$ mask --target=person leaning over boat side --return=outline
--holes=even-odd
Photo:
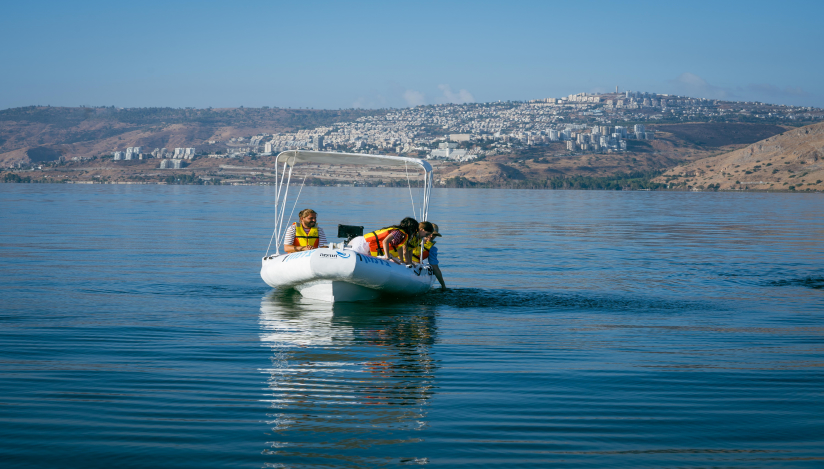
[[[407,264],[413,265],[419,261],[414,261],[414,248],[421,245],[423,240],[430,237],[435,229],[432,223],[424,221],[419,223],[415,235],[409,238],[405,250],[405,255],[404,257]]]
[[[404,263],[405,248],[410,236],[415,234],[418,224],[414,218],[406,217],[398,225],[394,225],[370,232],[361,237],[354,238],[350,243],[350,247],[357,252],[364,254],[391,260],[398,263]],[[398,249],[400,248],[402,252],[399,254]]]
[[[427,236],[422,239],[422,243],[411,244],[412,252],[412,260],[417,264],[427,259],[432,269],[443,290],[447,288],[444,281],[437,256],[438,250],[435,239],[436,237],[443,236],[439,233],[439,229],[437,224],[432,223],[433,231]],[[421,253],[422,248],[423,252]]]
[[[413,218],[407,217],[400,223],[404,230],[408,235],[405,242],[396,246],[394,250],[388,252],[402,263],[409,265],[414,265],[412,258],[412,250],[411,246],[413,242],[418,243],[422,239],[430,235],[433,229],[432,224],[428,222],[417,223]],[[384,248],[392,246],[391,240]]]
[[[324,246],[328,243],[323,229],[317,226],[317,215],[315,211],[311,209],[304,209],[299,214],[300,223],[295,222],[287,229],[284,239],[284,249],[286,253],[291,253],[309,250],[316,249],[320,246]]]

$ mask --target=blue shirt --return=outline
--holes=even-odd
[[[430,250],[429,249],[428,261],[430,265],[438,265],[439,263],[437,257],[437,246],[432,246]]]

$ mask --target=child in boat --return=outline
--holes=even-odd
[[[438,249],[435,245],[435,238],[442,236],[439,232],[439,228],[437,224],[431,223],[433,231],[425,237],[421,238],[421,242],[417,243],[414,242],[409,245],[412,251],[412,262],[419,263],[427,259],[429,264],[432,268],[433,272],[443,289],[447,289],[439,266],[439,262],[437,257]]]

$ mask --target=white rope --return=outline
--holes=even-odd
[[[409,178],[407,161],[404,161],[409,190],[410,195],[410,199],[412,203],[413,213],[414,216],[415,214],[415,206],[413,197],[411,189],[411,183]]]
[[[429,198],[431,187],[429,183],[431,178],[429,172],[425,171],[424,174],[424,186],[423,190],[422,213],[422,221],[428,221]]]
[[[280,196],[283,189],[283,181],[285,177],[286,173],[286,166],[288,161],[288,157],[284,164],[283,169],[281,173],[281,177],[278,183],[278,187],[276,195],[275,216],[275,229],[277,234],[276,237],[280,238],[280,226],[279,222],[280,216]],[[279,253],[279,242],[276,246],[276,253],[280,254]],[[277,163],[276,165],[276,172],[277,170]]]
[[[281,188],[282,180],[278,182],[278,170],[277,161],[275,161],[275,173],[276,189],[275,212],[275,220],[273,232],[268,245],[265,257],[268,257],[269,252],[274,238],[277,232],[278,228],[278,213],[279,199]],[[276,246],[276,251],[279,255],[279,250]]]
[[[298,201],[303,188],[305,183],[306,178],[308,175],[308,171],[307,173],[303,179],[299,192],[297,196],[288,220],[291,220]]]
[[[274,229],[268,245],[265,257],[268,257],[269,251],[274,238],[276,232],[277,226],[275,226],[275,229]]]
[[[283,220],[285,213],[285,206],[288,199],[288,195],[291,178],[293,167],[293,165],[289,165],[289,172],[283,198],[282,205],[280,213],[280,219],[278,225],[278,232],[279,236],[284,233],[283,226]],[[285,168],[286,163],[284,165],[284,172]]]
[[[426,218],[425,208],[426,190],[427,187],[426,182],[427,173],[425,169],[424,172],[423,184],[421,192],[421,200],[420,221],[427,221]]]

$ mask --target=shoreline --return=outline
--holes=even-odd
[[[569,187],[565,188],[541,187],[520,187],[500,185],[479,185],[474,186],[454,187],[443,185],[434,187],[434,189],[463,189],[486,190],[528,190],[551,191],[592,191],[615,192],[675,192],[686,193],[690,192],[703,193],[723,192],[728,193],[806,193],[810,194],[817,193],[824,193],[824,190],[810,189],[786,189],[782,190],[768,189],[696,189],[674,188],[641,188],[637,189],[629,188],[608,189],[602,188],[579,188]],[[31,184],[76,185],[155,185],[178,186],[275,186],[275,184],[268,182],[251,183],[247,182],[220,183],[170,183],[162,181],[53,181],[34,180],[15,182],[0,181],[2,185]],[[304,185],[311,187],[390,188],[407,188],[405,185],[378,186],[374,185],[355,185],[342,183],[325,185],[309,184]],[[414,189],[421,188],[413,184]],[[300,184],[292,184],[292,186],[300,186]]]

